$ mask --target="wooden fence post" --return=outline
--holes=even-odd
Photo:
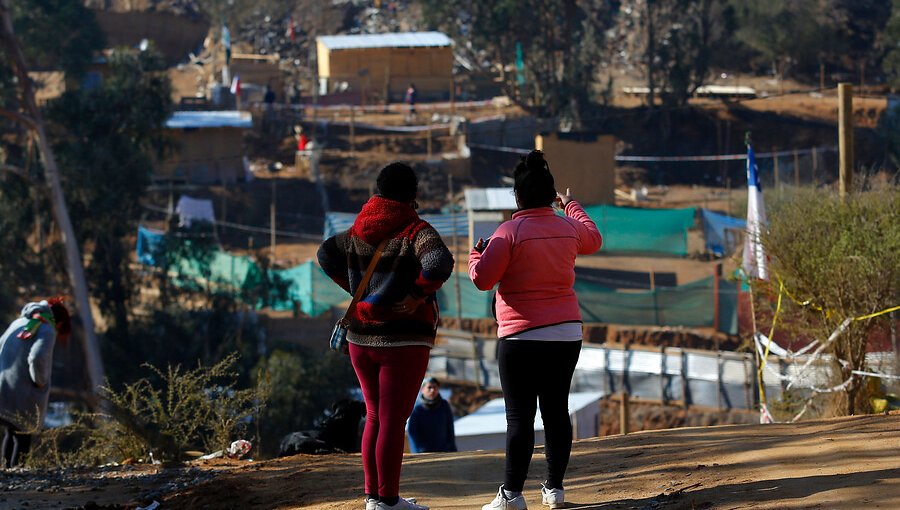
[[[355,109],[352,104],[350,107],[350,123],[349,130],[350,144],[350,148],[351,154],[355,154]]]
[[[625,435],[629,434],[630,416],[630,411],[629,392],[623,391],[620,395],[620,434]]]
[[[853,98],[852,85],[848,83],[841,83],[838,88],[839,96],[839,146],[840,156],[839,171],[840,175],[839,186],[840,195],[842,199],[851,191],[852,183],[854,148],[853,133]]]

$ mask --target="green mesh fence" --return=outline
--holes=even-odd
[[[647,325],[701,327],[717,326],[715,316],[718,301],[718,329],[729,334],[737,334],[737,290],[734,284],[720,280],[717,293],[715,277],[710,277],[671,288],[660,288],[650,291],[621,291],[586,282],[576,281],[574,288],[578,296],[583,318],[585,322],[604,322],[631,325]],[[492,318],[491,307],[493,291],[485,292],[479,291],[465,273],[457,273],[438,291],[438,301],[442,317],[457,317],[457,304],[456,285],[460,285],[460,298],[463,318]]]
[[[327,311],[332,307],[349,300],[351,296],[336,284],[312,261],[288,269],[272,271],[276,278],[287,284],[286,298],[273,303],[272,307],[277,310],[292,310],[295,302],[298,306],[303,313],[312,316],[317,316]]]
[[[602,252],[640,252],[665,254],[683,256],[687,254],[687,231],[694,225],[695,208],[675,209],[649,209],[621,207],[606,205],[594,205],[584,207],[586,212],[597,225],[603,237]]]
[[[695,327],[713,327],[716,323],[715,315],[717,300],[719,317],[718,326],[719,330],[732,334],[737,334],[736,312],[737,308],[737,291],[734,285],[719,283],[718,294],[715,289],[716,281],[714,277],[711,277],[670,288],[659,288],[648,291],[618,291],[587,283],[576,281],[575,286],[584,320],[592,322],[602,322],[633,325],[661,325]]]
[[[266,271],[249,257],[232,255],[220,250],[191,250],[191,241],[182,241],[172,253],[167,254],[168,270],[175,285],[232,294],[236,298],[253,304],[258,308],[268,307],[282,311],[298,309],[309,316],[317,316],[349,299],[349,295],[332,281],[312,260],[288,269]]]
[[[170,261],[169,271],[175,274],[177,283],[184,285],[209,285],[219,290],[235,292],[257,286],[261,280],[261,272],[256,263],[246,256],[235,256],[222,251],[205,251],[198,249],[195,256],[184,255],[175,257],[169,256]],[[179,250],[191,254],[191,241],[184,241]]]
[[[236,297],[261,308],[267,304],[276,310],[299,310],[310,316],[317,316],[348,301],[350,296],[328,278],[316,264],[310,261],[288,269],[264,271],[249,257],[231,255],[220,250],[190,256],[184,255],[174,261],[170,260],[169,270],[175,284],[232,293]],[[679,286],[648,291],[622,291],[579,280],[575,284],[584,321],[636,325],[659,325],[697,327],[713,327],[716,323],[715,314],[718,309],[718,329],[729,334],[737,334],[737,285],[720,279],[717,293],[715,279],[711,277]],[[456,272],[438,292],[436,297],[443,317],[490,318],[493,291],[479,291],[464,272]],[[190,254],[189,240],[177,252]],[[270,298],[261,299],[267,289]]]
[[[437,298],[441,316],[450,318],[457,317],[472,319],[492,317],[491,307],[493,291],[486,292],[478,290],[472,282],[467,273],[457,272],[441,287],[437,294]],[[461,303],[461,315],[458,314],[457,302]],[[457,285],[459,289],[459,300],[457,296]]]

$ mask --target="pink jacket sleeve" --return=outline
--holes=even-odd
[[[599,250],[602,244],[602,237],[594,221],[589,217],[580,204],[576,201],[572,200],[565,206],[565,212],[568,217],[577,221],[574,224],[578,233],[580,244],[578,254],[585,255],[594,253]]]
[[[482,253],[472,249],[469,256],[468,267],[469,276],[478,289],[484,291],[492,289],[499,281],[506,270],[511,256],[511,240],[501,234],[502,226],[489,241],[488,245]]]

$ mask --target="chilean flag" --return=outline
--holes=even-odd
[[[237,74],[233,77],[230,88],[230,92],[236,96],[240,95],[241,89],[240,78]]]
[[[288,26],[286,33],[286,35],[292,42],[295,41],[295,24],[292,16],[291,18],[290,16]]]
[[[761,242],[760,235],[767,222],[763,197],[759,182],[758,168],[752,147],[748,142],[747,165],[748,189],[747,224],[747,229],[743,252],[743,269],[747,276],[764,280],[768,280],[767,261],[763,246]]]

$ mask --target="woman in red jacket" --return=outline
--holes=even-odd
[[[501,224],[487,243],[481,238],[470,253],[468,269],[471,279],[480,290],[491,290],[498,282],[495,310],[498,323],[500,377],[505,401],[507,422],[506,465],[505,480],[493,502],[483,506],[483,510],[504,509],[525,510],[526,503],[522,493],[534,447],[534,419],[539,398],[544,427],[547,474],[541,490],[543,504],[555,509],[564,507],[563,479],[571,452],[572,432],[567,403],[571,381],[581,348],[582,324],[577,298],[573,289],[575,255],[595,253],[601,247],[601,237],[597,227],[571,195],[556,193],[552,175],[541,151],[533,151],[517,165],[514,174],[514,191],[519,209],[509,221]],[[552,207],[555,203],[564,210],[566,216],[558,216]]]
[[[318,250],[318,260],[325,273],[352,295],[363,278],[377,248],[383,240],[388,239],[364,294],[351,316],[348,335],[350,357],[365,399],[367,414],[361,449],[364,473],[367,510],[428,510],[425,506],[399,497],[399,483],[405,436],[405,424],[412,410],[429,361],[430,349],[434,344],[439,317],[435,293],[451,275],[454,262],[452,256],[436,230],[416,214],[417,177],[408,164],[392,163],[381,170],[376,182],[378,193],[365,204],[350,229],[326,240]]]

